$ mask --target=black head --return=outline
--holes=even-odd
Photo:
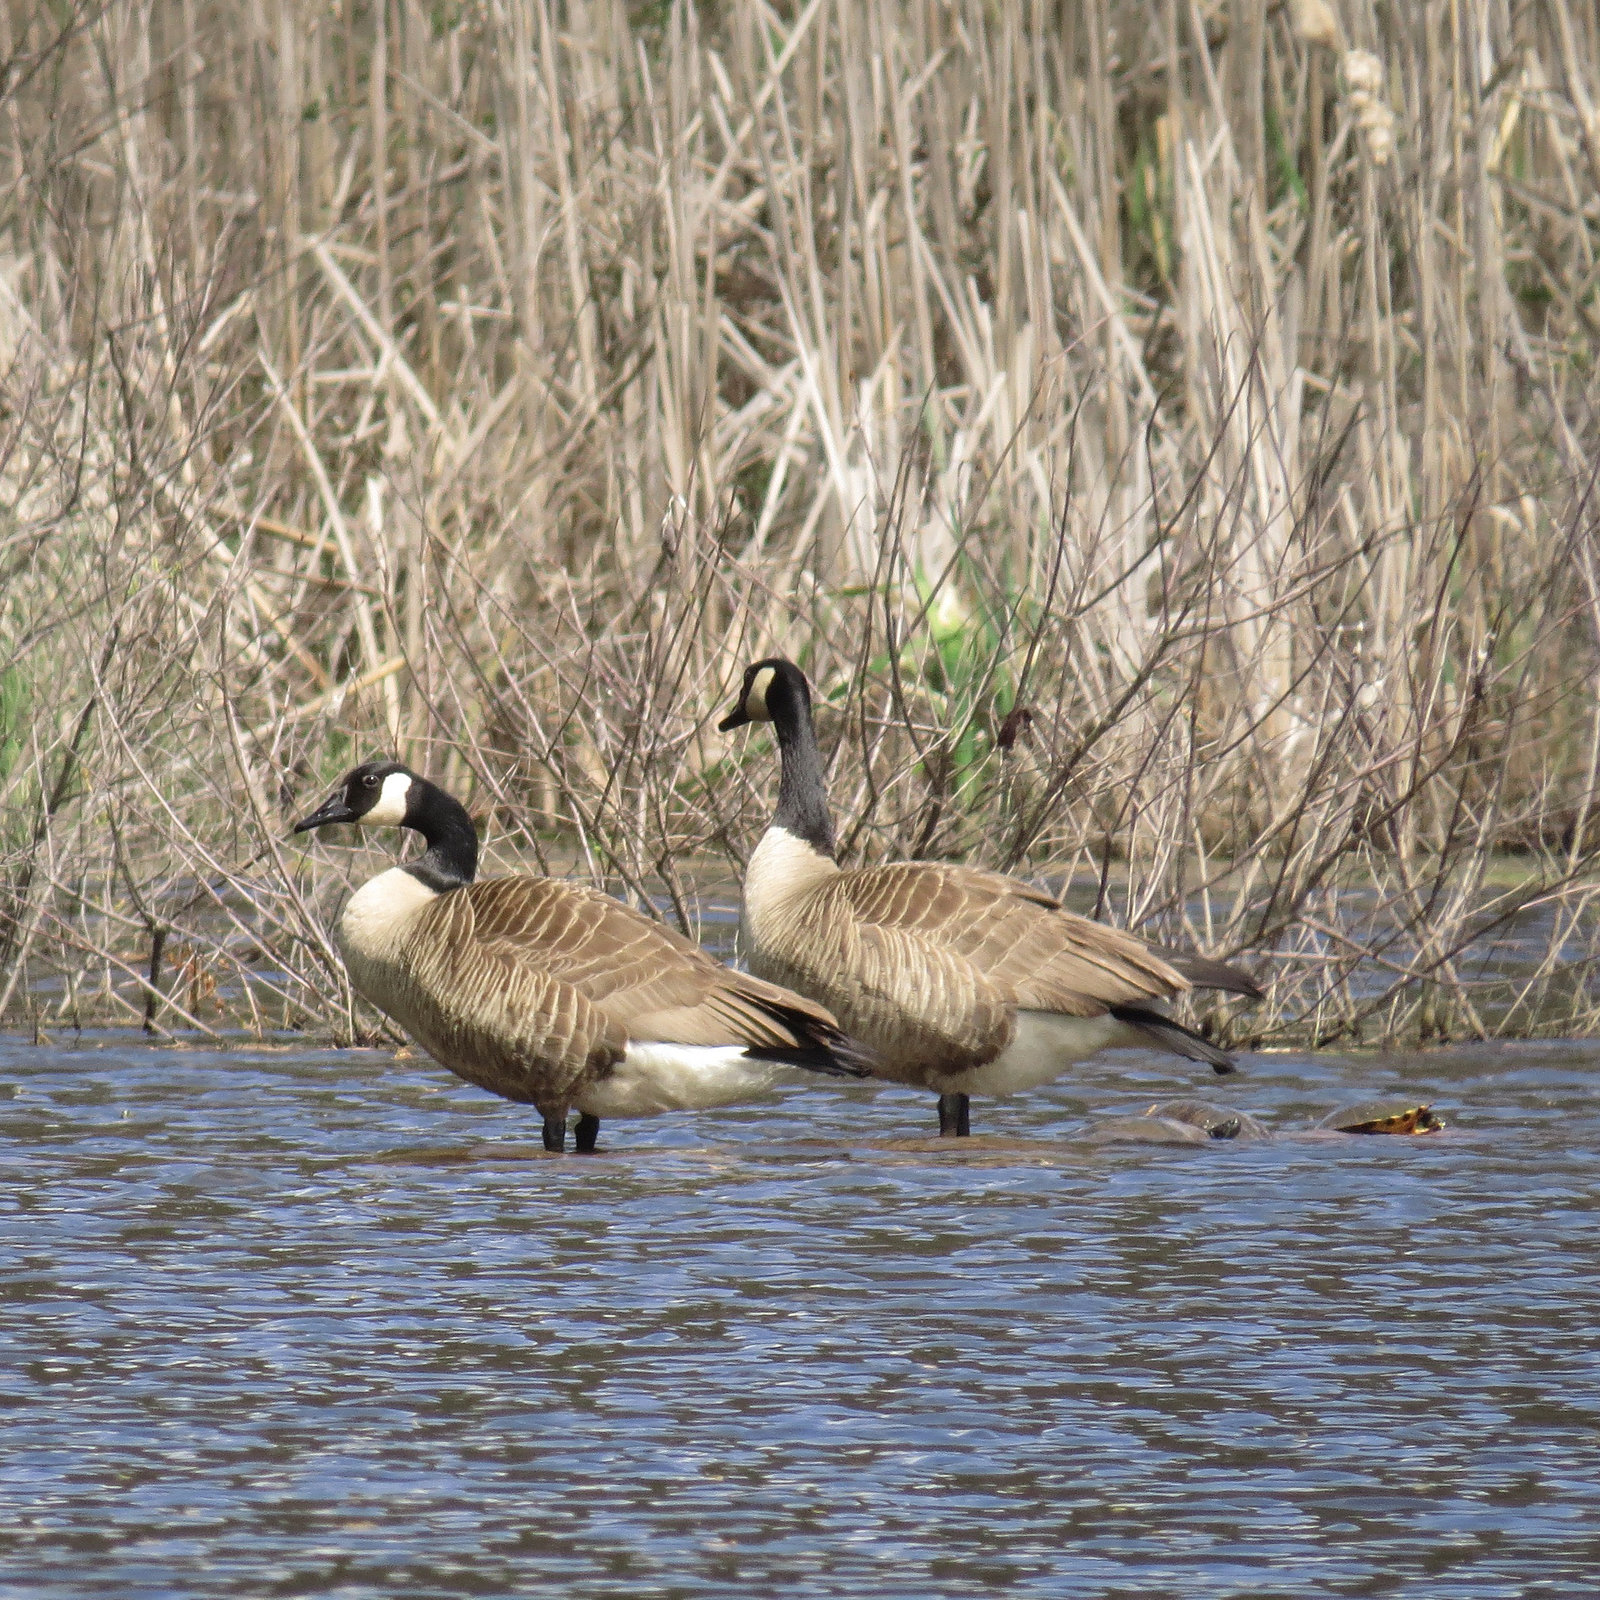
[[[368,762],[352,769],[321,807],[294,825],[292,832],[298,833],[334,824],[383,825],[416,825],[409,814],[422,797],[422,781],[399,761]]]
[[[772,721],[782,722],[810,718],[811,700],[808,682],[800,668],[785,658],[771,657],[755,663],[747,668],[736,707],[718,724],[719,731],[727,732],[749,723]]]

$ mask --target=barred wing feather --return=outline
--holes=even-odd
[[[722,965],[690,940],[588,886],[546,879],[509,878],[483,881],[441,899],[441,904],[461,897],[470,900],[479,941],[511,962],[540,971],[572,990],[607,1021],[611,1038],[710,1046],[736,1044],[773,1049],[804,1047],[837,1032],[826,1010]]]

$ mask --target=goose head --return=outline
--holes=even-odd
[[[319,808],[295,824],[292,832],[299,833],[335,824],[415,826],[418,819],[414,814],[425,800],[425,782],[397,761],[365,763],[351,770]]]
[[[835,840],[827,798],[825,773],[816,742],[809,687],[805,674],[792,662],[777,656],[756,662],[746,670],[738,702],[718,726],[724,732],[752,723],[774,723],[781,761],[778,802],[769,831],[798,838],[831,863],[835,853]]]
[[[736,705],[718,725],[720,731],[727,732],[750,723],[771,722],[792,726],[809,719],[811,706],[809,686],[805,674],[792,661],[779,657],[771,657],[748,666]]]

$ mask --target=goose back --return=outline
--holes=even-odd
[[[1064,911],[1053,897],[1000,874],[955,864],[908,862],[828,873],[782,888],[774,883],[745,908],[752,966],[766,977],[802,990],[827,1004],[847,1030],[880,1053],[890,1073],[913,1072],[913,1080],[974,1069],[1002,1053],[1015,1037],[1018,1011],[1099,1019],[1114,1007],[1172,997],[1191,987],[1185,976],[1130,935]]]

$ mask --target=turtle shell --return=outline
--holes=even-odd
[[[1427,1104],[1418,1105],[1401,1100],[1373,1100],[1338,1109],[1322,1119],[1318,1127],[1353,1134],[1411,1136],[1441,1131],[1446,1125]]]
[[[1213,1139],[1260,1139],[1268,1136],[1268,1129],[1254,1116],[1238,1109],[1198,1099],[1180,1099],[1152,1105],[1144,1115],[1194,1127]]]

